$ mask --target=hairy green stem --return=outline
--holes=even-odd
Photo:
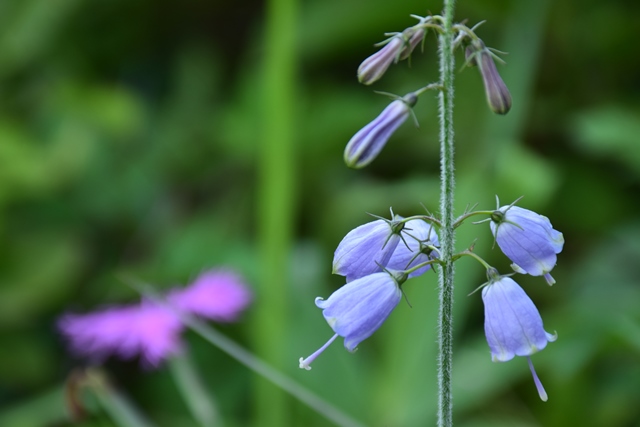
[[[441,160],[441,187],[440,210],[442,227],[440,237],[442,266],[439,270],[439,299],[440,307],[438,327],[439,333],[438,339],[439,345],[438,368],[438,427],[452,427],[452,402],[451,379],[453,330],[454,268],[453,259],[455,238],[454,215],[453,207],[455,182],[454,171],[454,139],[453,116],[454,82],[453,28],[454,0],[444,0],[443,23],[443,34],[439,36],[439,42],[440,82],[443,88],[439,97]]]

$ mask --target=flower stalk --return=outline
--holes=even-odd
[[[443,88],[439,95],[441,175],[441,186],[440,209],[441,219],[440,242],[441,246],[440,253],[441,267],[439,271],[439,303],[440,307],[438,325],[438,341],[439,345],[438,366],[438,427],[452,427],[452,398],[451,381],[453,329],[454,267],[453,259],[455,238],[454,215],[453,208],[455,183],[454,170],[454,130],[453,126],[454,72],[454,57],[453,46],[454,30],[453,26],[454,0],[444,0],[444,6],[442,27],[443,31],[439,38],[440,82]]]

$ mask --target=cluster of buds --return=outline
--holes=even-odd
[[[355,228],[346,235],[335,250],[332,273],[344,276],[347,283],[325,300],[319,297],[315,301],[334,333],[327,343],[309,357],[300,359],[300,367],[309,370],[311,363],[339,336],[343,337],[346,350],[353,352],[360,342],[371,336],[383,323],[402,299],[401,288],[407,280],[423,274],[440,261],[439,238],[434,226],[438,226],[440,221],[430,216],[415,216],[404,218],[392,213],[391,219],[380,218]],[[458,223],[473,215],[489,215],[483,222],[490,221],[490,229],[500,249],[511,261],[515,273],[502,275],[469,249],[456,255],[454,259],[467,255],[477,259],[486,267],[488,282],[482,285],[482,297],[485,307],[485,332],[493,361],[505,362],[516,356],[526,356],[541,400],[547,400],[547,395],[535,372],[530,356],[546,347],[547,343],[555,340],[557,336],[545,332],[540,314],[534,304],[524,291],[510,276],[516,273],[543,276],[549,284],[555,283],[549,272],[556,266],[557,254],[562,250],[564,241],[561,233],[554,229],[547,218],[529,210],[511,204],[492,211],[476,211],[463,215]]]
[[[432,83],[417,91],[408,94],[403,97],[394,96],[394,100],[381,114],[355,134],[348,143],[344,152],[345,163],[352,168],[362,168],[374,160],[395,131],[408,117],[417,101],[417,96],[429,89],[442,90],[441,83]],[[387,33],[390,38],[380,43],[381,49],[364,60],[358,68],[357,76],[360,83],[371,85],[382,77],[392,64],[409,58],[417,46],[424,41],[428,30],[432,29],[437,33],[442,33],[442,18],[438,15],[423,17],[411,15],[420,22],[398,33]],[[454,25],[455,32],[454,47],[464,46],[467,66],[477,66],[481,74],[488,105],[493,112],[504,115],[511,109],[511,96],[494,63],[494,58],[500,60],[493,49],[487,48],[482,40],[476,36],[474,30],[477,26],[471,29],[461,24]]]

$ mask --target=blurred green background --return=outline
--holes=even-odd
[[[416,22],[408,15],[440,11],[438,1],[316,0],[258,2],[114,0],[0,0],[0,427],[112,426],[114,421],[98,408],[82,421],[71,421],[62,396],[68,373],[86,362],[70,356],[55,329],[56,318],[66,311],[87,312],[105,304],[135,301],[139,296],[116,276],[125,271],[162,289],[186,283],[205,267],[228,266],[240,271],[257,294],[253,305],[239,324],[220,327],[221,331],[368,426],[433,426],[435,418],[436,277],[433,273],[408,282],[404,288],[413,308],[403,302],[380,330],[352,355],[336,342],[306,372],[298,369],[297,359],[314,351],[333,334],[312,299],[328,295],[344,282],[331,274],[332,253],[344,234],[370,219],[366,212],[385,216],[390,206],[402,216],[422,212],[421,203],[436,212],[439,194],[436,96],[424,94],[415,109],[421,128],[403,125],[373,165],[357,172],[345,168],[341,154],[348,139],[386,106],[389,100],[356,83],[355,70],[389,31],[400,31]],[[539,401],[524,358],[492,364],[483,331],[483,310],[480,294],[466,295],[486,280],[480,265],[464,258],[458,263],[455,325],[454,418],[458,426],[640,426],[640,59],[636,44],[640,5],[637,1],[460,0],[456,20],[487,21],[477,32],[487,45],[510,53],[499,69],[514,98],[509,115],[496,117],[487,109],[479,73],[472,68],[456,74],[457,198],[458,213],[469,203],[491,210],[496,193],[506,204],[523,194],[520,205],[546,215],[567,240],[553,274],[558,283],[550,289],[541,278],[516,276],[541,311],[547,330],[558,332],[559,339],[533,358],[550,401]],[[259,378],[196,334],[185,335],[208,392],[217,399],[225,426],[326,426],[326,419]],[[136,361],[109,360],[104,368],[115,385],[157,426],[196,426],[166,367],[145,372]],[[437,79],[436,42],[430,34],[423,54],[392,68],[373,88],[403,95]],[[457,243],[461,250],[478,238],[475,251],[505,273],[510,264],[493,244],[488,224],[461,226]]]

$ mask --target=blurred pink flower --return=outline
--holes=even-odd
[[[199,275],[192,284],[184,288],[173,290],[168,297],[168,301],[179,310],[220,322],[233,322],[239,317],[241,313],[250,303],[252,299],[252,293],[236,273],[226,270],[209,270]]]
[[[252,300],[252,294],[237,274],[229,271],[211,270],[201,274],[190,286],[170,291],[167,297],[168,307],[145,299],[136,305],[112,306],[89,314],[65,314],[58,320],[58,328],[70,343],[71,350],[76,354],[101,361],[112,355],[127,359],[140,355],[143,364],[156,367],[166,358],[179,352],[182,346],[180,335],[184,327],[179,316],[180,312],[196,315],[221,322],[230,322],[235,321]]]
[[[94,358],[100,361],[111,355],[116,355],[127,360],[139,354],[143,364],[155,367],[159,365],[162,360],[180,351],[181,345],[180,335],[183,326],[178,317],[167,308],[162,307],[150,301],[142,301],[139,305],[117,306],[86,314],[67,314],[61,317],[58,323],[58,328],[69,341],[72,351],[77,354]]]

